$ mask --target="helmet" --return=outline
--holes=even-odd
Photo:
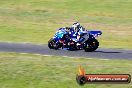
[[[66,31],[70,31],[71,27],[65,27]]]
[[[77,22],[75,22],[72,27],[73,27],[74,30],[78,32],[80,27],[80,24]]]

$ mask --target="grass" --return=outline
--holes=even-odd
[[[99,30],[103,31],[103,35],[99,38],[100,43],[100,47],[119,48],[126,48],[131,49],[132,47],[132,30],[131,32],[132,25],[131,27],[132,21],[132,1],[130,0],[93,0],[95,1],[87,0],[82,0],[84,1],[76,0],[58,0],[60,1],[52,0],[2,0],[0,2],[0,41],[24,42],[35,43],[39,43],[46,44],[48,40],[52,37],[56,30],[60,27],[66,26],[70,26],[73,22],[77,21],[81,23],[86,28],[95,30],[99,29]]]
[[[61,87],[66,88],[131,88],[132,86],[132,84],[88,84],[83,86],[79,86],[76,82],[75,78],[77,73],[78,73],[78,69],[79,65],[82,65],[85,69],[87,73],[94,73],[98,74],[102,73],[106,74],[111,73],[117,73],[126,74],[124,73],[131,74],[132,76],[132,69],[131,71],[132,65],[132,61],[128,60],[106,60],[87,58],[72,58],[66,57],[50,56],[34,55],[30,54],[26,54],[8,53],[0,53],[0,87],[3,88],[63,88]]]

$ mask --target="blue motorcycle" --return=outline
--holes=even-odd
[[[87,52],[91,52],[96,50],[98,48],[99,44],[98,40],[95,38],[101,35],[103,33],[100,31],[88,31],[82,35],[81,36],[80,41],[80,45],[78,45],[78,42],[76,37],[77,37],[74,32],[74,30],[73,30],[69,27],[65,28],[60,28],[55,34],[53,38],[51,38],[48,42],[48,47],[51,49],[67,48],[69,50],[79,50],[83,49]]]

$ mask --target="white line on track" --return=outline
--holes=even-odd
[[[101,60],[111,60],[109,59],[98,59]]]
[[[28,53],[19,53],[22,54],[30,54]]]
[[[43,56],[48,56],[46,57],[51,56],[55,56],[53,55],[46,55],[38,54],[34,54],[32,55]],[[67,58],[65,57],[70,58],[84,58],[82,57],[74,57],[66,56],[62,56],[60,57],[64,57]],[[111,60],[109,59],[97,59],[100,60]],[[90,59],[89,60],[94,58],[87,58],[83,57],[86,59]],[[30,54],[28,53],[19,53],[22,54]]]

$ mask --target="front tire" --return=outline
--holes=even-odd
[[[89,39],[85,42],[84,47],[85,52],[92,52],[96,50],[98,48],[99,44],[98,40],[96,39]]]
[[[48,41],[48,47],[51,49],[58,49],[59,48],[57,44],[56,45],[56,41],[52,38]]]

